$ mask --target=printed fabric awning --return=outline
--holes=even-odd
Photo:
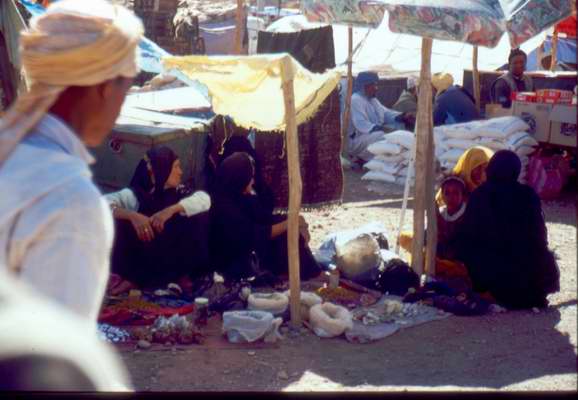
[[[281,67],[284,58],[288,58],[291,66],[289,76],[293,78],[296,116],[297,126],[313,117],[320,106],[338,84],[340,76],[335,70],[321,74],[311,73],[288,54],[282,54],[247,56],[199,56],[167,57],[162,60],[167,71],[174,69],[181,71],[190,79],[197,80],[207,86],[215,113],[231,117],[238,126],[249,129],[253,128],[262,131],[281,131],[285,129],[285,108],[282,87]]]

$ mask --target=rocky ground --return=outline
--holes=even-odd
[[[558,253],[561,272],[561,291],[550,298],[551,305],[547,310],[536,313],[529,311],[510,312],[479,317],[453,317],[400,331],[392,336],[371,344],[351,344],[342,338],[320,339],[307,330],[287,333],[285,339],[279,345],[193,346],[183,349],[166,348],[162,351],[139,351],[124,349],[121,353],[131,373],[135,388],[139,391],[386,391],[522,390],[541,391],[577,390],[577,265],[576,192],[564,194],[560,200],[544,203],[551,247]],[[399,222],[402,194],[401,188],[389,185],[380,194],[368,191],[358,172],[347,171],[343,205],[330,210],[319,210],[305,214],[312,231],[312,245],[316,247],[327,233],[359,226],[370,221],[383,221],[388,231],[388,238],[392,244]],[[406,219],[406,228],[411,229],[411,200]]]

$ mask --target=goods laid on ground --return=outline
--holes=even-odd
[[[524,181],[529,160],[528,156],[534,152],[538,142],[528,133],[530,126],[519,117],[511,116],[490,119],[457,124],[447,125],[434,128],[435,157],[440,163],[443,169],[448,171],[454,168],[462,154],[470,148],[479,145],[487,147],[495,151],[506,149],[516,152],[520,158],[523,166],[523,170],[520,179]],[[383,140],[374,143],[367,148],[375,157],[363,166],[369,170],[361,179],[404,185],[415,139],[414,133],[406,131],[397,131],[384,135]],[[413,177],[410,184],[414,182]]]
[[[227,335],[229,341],[234,343],[249,342],[253,342],[262,339],[267,342],[274,342],[281,337],[278,330],[283,321],[283,318],[274,318],[272,313],[264,311],[244,311],[228,311],[223,313],[223,321],[222,332]]]
[[[352,313],[344,307],[327,302],[321,304],[317,304],[311,307],[309,318],[310,323],[315,334],[321,337],[334,337],[339,336],[349,329],[353,328]]]

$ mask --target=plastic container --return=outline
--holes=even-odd
[[[209,311],[208,313],[208,299],[203,297],[197,297],[194,302],[195,302],[196,315],[195,316],[195,325],[206,325],[207,323]]]
[[[329,280],[328,284],[329,288],[334,289],[338,288],[339,287],[340,277],[340,273],[336,266],[332,263],[329,267]]]

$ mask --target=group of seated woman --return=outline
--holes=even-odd
[[[249,141],[243,137],[233,137],[226,143],[207,193],[200,191],[192,193],[181,185],[182,172],[179,159],[171,149],[164,147],[150,149],[137,167],[129,187],[107,196],[115,218],[116,234],[112,257],[112,272],[123,278],[110,286],[110,294],[119,294],[133,288],[159,288],[176,281],[185,291],[194,279],[219,271],[228,281],[248,279],[266,271],[271,277],[282,278],[288,274],[287,236],[287,218],[274,212],[274,196],[261,176],[258,158]],[[559,273],[553,253],[548,248],[547,233],[540,200],[531,187],[518,183],[522,163],[514,152],[504,150],[494,153],[489,149],[477,145],[465,152],[450,175],[443,180],[436,199],[439,206],[437,217],[438,231],[436,273],[443,278],[461,278],[474,290],[511,309],[547,306],[547,295],[559,290]],[[299,249],[301,277],[305,280],[318,276],[321,271],[308,246],[309,234],[305,219],[299,217]],[[403,234],[399,242],[405,249],[410,249],[411,237]]]
[[[247,138],[234,136],[226,143],[207,193],[202,191],[192,193],[181,184],[182,170],[177,156],[168,146],[150,149],[138,165],[128,188],[106,195],[115,217],[115,238],[110,271],[121,278],[109,284],[109,294],[117,295],[134,288],[147,289],[162,288],[173,281],[186,291],[195,279],[217,271],[229,280],[249,279],[267,271],[271,277],[282,277],[288,274],[287,247],[287,216],[273,214],[274,200],[272,192],[263,181],[255,152]],[[299,241],[301,276],[305,280],[319,275],[321,271],[308,246],[309,236],[306,221],[300,216],[299,221],[300,237]]]
[[[450,175],[443,179],[436,199],[439,206],[437,218],[438,233],[437,246],[436,276],[448,281],[458,277],[476,292],[510,309],[521,309],[547,306],[547,295],[559,291],[559,272],[554,255],[548,248],[547,231],[539,197],[531,187],[518,183],[522,167],[520,159],[514,152],[503,150],[494,153],[489,149],[477,145],[465,152]],[[406,234],[400,237],[400,245],[409,250],[411,246],[411,237]]]

